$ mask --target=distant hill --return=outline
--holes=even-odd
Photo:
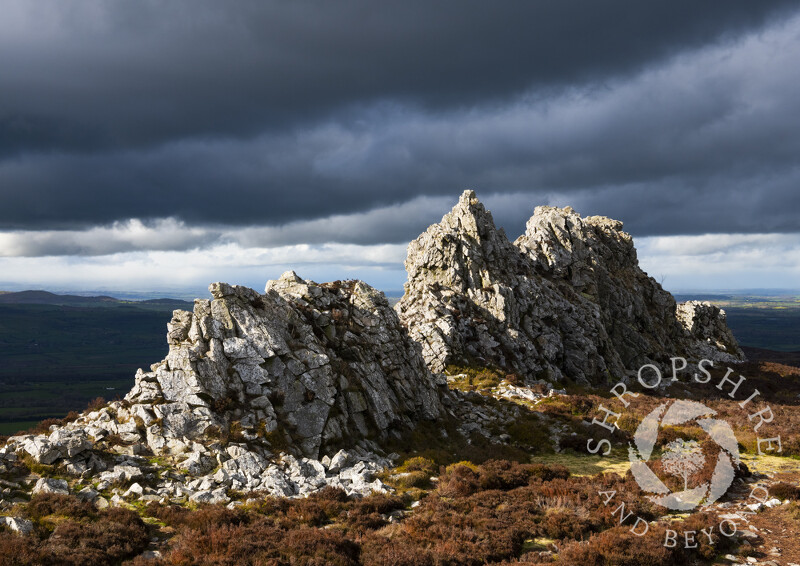
[[[771,362],[800,368],[800,351],[794,352],[783,352],[770,350],[766,349],[744,346],[742,347],[749,360],[757,362]]]
[[[9,305],[41,305],[87,307],[102,307],[135,306],[141,308],[158,308],[158,310],[192,308],[192,302],[168,298],[153,299],[137,301],[123,300],[108,296],[94,296],[62,295],[40,290],[27,290],[19,292],[0,292],[0,304]]]
[[[118,300],[112,297],[105,296],[91,297],[87,297],[72,295],[59,295],[49,292],[41,290],[29,290],[18,292],[5,292],[0,295],[0,303],[7,304],[37,304],[60,305],[78,305],[85,306],[97,303],[117,302]]]

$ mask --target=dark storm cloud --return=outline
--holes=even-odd
[[[781,29],[778,19],[798,10],[797,1],[664,2],[567,0],[556,2],[458,2],[364,3],[360,2],[156,2],[6,2],[0,29],[0,229],[83,228],[131,219],[175,218],[221,235],[226,225],[275,227],[248,235],[258,246],[332,240],[362,243],[406,241],[443,211],[399,206],[416,198],[451,203],[463,188],[474,188],[505,205],[495,216],[515,234],[536,203],[574,204],[583,214],[602,213],[624,218],[628,228],[640,234],[800,230],[796,213],[798,130],[789,118],[800,111],[797,19]],[[25,247],[31,255],[59,250],[104,250],[103,245],[61,242],[52,234]],[[205,232],[179,241],[189,248],[209,239]]]
[[[766,19],[796,2],[780,0],[698,2],[691,0],[650,1],[630,0],[561,0],[557,2],[411,1],[387,3],[360,1],[322,2],[248,1],[100,2],[26,1],[6,2],[0,50],[3,54],[3,79],[0,85],[0,146],[7,153],[40,148],[74,149],[156,143],[189,136],[238,136],[258,133],[263,127],[286,126],[325,115],[330,110],[383,98],[408,100],[438,107],[473,103],[493,97],[504,97],[533,86],[562,85],[629,72],[675,52],[761,25]]]

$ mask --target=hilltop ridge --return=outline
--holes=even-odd
[[[521,387],[503,387],[502,395],[536,400],[546,390],[569,382],[595,386],[627,376],[640,363],[666,364],[672,355],[735,362],[743,357],[718,308],[694,301],[680,305],[639,268],[632,240],[620,222],[601,217],[582,218],[570,208],[537,207],[524,234],[512,244],[471,190],[466,191],[451,212],[409,245],[406,294],[393,310],[384,295],[361,281],[314,283],[290,271],[266,285],[264,292],[224,283],[210,284],[211,299],[196,299],[192,311],[176,309],[167,327],[168,354],[163,360],[136,374],[135,385],[125,398],[53,427],[46,433],[12,437],[0,451],[0,463],[6,469],[22,458],[56,470],[72,480],[39,479],[34,489],[67,493],[91,479],[93,487],[82,487],[80,493],[101,505],[129,500],[228,503],[232,492],[265,492],[277,495],[306,495],[331,485],[354,495],[389,489],[375,475],[396,458],[385,447],[427,422],[442,429],[431,440],[462,438],[469,445],[476,434],[491,445],[529,451],[538,439],[514,440],[505,430],[527,416],[519,405],[486,406],[481,400],[448,389],[444,371],[451,363],[491,376],[514,372]],[[536,420],[558,445],[564,429]],[[539,394],[524,385],[539,385]]]

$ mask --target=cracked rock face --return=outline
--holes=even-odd
[[[194,312],[176,311],[168,327],[169,353],[164,361],[137,375],[135,386],[126,398],[146,428],[147,443],[154,453],[167,452],[237,423],[247,439],[266,438],[273,448],[293,447],[299,455],[315,458],[365,437],[382,438],[394,427],[411,427],[416,420],[437,418],[440,408],[436,385],[415,344],[408,337],[383,295],[360,281],[319,284],[301,279],[292,271],[267,284],[264,296],[247,288],[218,283],[210,285],[213,300],[196,300]]]
[[[396,308],[410,335],[422,344],[424,356],[434,371],[442,371],[448,363],[495,365],[528,377],[557,381],[563,379],[564,371],[578,379],[589,379],[605,372],[607,365],[596,349],[608,340],[590,304],[576,293],[566,298],[556,284],[536,275],[534,265],[522,251],[509,241],[504,232],[495,228],[492,216],[469,190],[450,213],[410,244],[405,265],[409,276],[405,294]],[[568,354],[574,351],[586,352],[580,360]]]
[[[490,365],[520,374],[528,380],[562,381],[565,377],[580,383],[600,384],[630,372],[647,363],[666,363],[671,356],[683,355],[695,360],[705,356],[718,361],[735,361],[743,358],[720,313],[688,306],[680,317],[673,297],[639,268],[631,236],[622,231],[622,223],[603,217],[582,218],[570,208],[537,207],[524,234],[512,244],[471,190],[465,192],[453,210],[409,245],[406,267],[409,276],[404,296],[395,309],[412,337],[422,345],[424,357],[433,371],[441,371],[448,363]],[[696,327],[687,326],[689,318]]]

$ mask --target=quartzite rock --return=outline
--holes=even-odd
[[[23,536],[30,534],[34,529],[34,525],[32,521],[19,517],[12,517],[4,516],[0,518],[0,524],[8,527],[11,531]]]
[[[570,208],[537,207],[524,235],[512,244],[471,190],[465,192],[453,210],[409,245],[406,267],[409,274],[404,296],[395,308],[410,335],[422,345],[423,355],[433,371],[441,371],[449,364],[490,365],[521,374],[528,380],[560,381],[565,377],[577,382],[599,384],[634,371],[646,363],[666,363],[671,356],[706,357],[721,361],[737,361],[743,357],[720,314],[707,310],[694,319],[698,328],[689,331],[678,317],[674,298],[639,268],[631,237],[622,230],[622,223],[603,217],[582,218]]]
[[[319,284],[301,279],[292,271],[267,284],[264,296],[247,288],[218,283],[210,285],[213,300],[196,300],[194,312],[176,311],[168,327],[169,354],[148,373],[138,372],[135,386],[126,399],[134,404],[133,414],[146,428],[147,443],[154,452],[182,452],[190,442],[229,430],[233,422],[250,441],[265,437],[274,448],[296,450],[299,455],[315,458],[365,437],[383,438],[392,429],[412,426],[418,419],[435,419],[441,410],[436,384],[415,344],[411,341],[383,295],[360,281]]]
[[[727,352],[740,359],[744,359],[744,355],[726,322],[726,313],[718,307],[707,302],[688,301],[677,305],[677,316],[684,328],[705,348],[703,357],[711,357],[718,351]]]
[[[376,441],[415,425],[421,419],[436,419],[443,410],[440,397],[442,381],[430,373],[416,344],[408,336],[384,296],[362,282],[350,281],[318,285],[291,272],[267,284],[266,294],[221,283],[211,285],[213,300],[197,300],[194,312],[176,311],[168,327],[169,352],[165,360],[137,374],[134,387],[124,400],[81,415],[71,423],[52,427],[49,434],[12,437],[0,451],[5,470],[21,451],[69,476],[95,479],[98,492],[112,491],[109,497],[89,497],[99,507],[125,504],[125,500],[218,503],[227,502],[226,490],[263,491],[282,496],[306,495],[327,486],[339,487],[347,493],[363,495],[386,488],[373,476],[391,462],[382,456]],[[68,482],[41,478],[33,491],[68,493]]]
[[[69,494],[69,486],[66,480],[60,479],[40,478],[35,485],[32,491],[33,494],[45,493],[64,494],[64,495]]]
[[[533,263],[507,239],[503,230],[495,228],[492,216],[468,190],[449,214],[409,245],[406,267],[409,276],[404,296],[396,308],[410,335],[422,344],[423,354],[434,371],[442,371],[448,363],[495,365],[531,378],[542,378],[552,381],[560,380],[565,372],[574,379],[585,381],[606,373],[607,364],[597,351],[608,343],[608,339],[593,306],[575,292],[566,298],[556,284],[536,275]]]

